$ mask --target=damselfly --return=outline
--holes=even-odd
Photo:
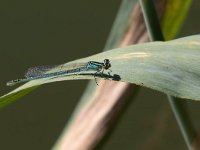
[[[96,71],[93,73],[94,77],[98,74],[103,75],[105,69],[106,70],[110,70],[111,64],[109,60],[110,59],[105,59],[104,62],[88,61],[90,62],[84,63],[74,64],[63,66],[65,65],[57,66],[42,66],[30,68],[27,71],[25,75],[26,78],[22,79],[10,80],[12,81],[7,82],[7,86],[12,86],[18,83],[20,83],[38,79],[53,77],[53,78],[56,77],[56,78],[62,76],[75,75],[87,73],[89,71]]]

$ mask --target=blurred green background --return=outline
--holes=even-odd
[[[0,65],[1,71],[0,92],[2,96],[16,87],[6,87],[6,82],[12,79],[23,77],[25,70],[31,66],[61,64],[76,59],[88,56],[102,51],[120,5],[121,0],[103,0],[99,1],[89,0],[69,1],[60,0],[56,1],[38,0],[32,0],[28,1],[24,0],[0,0]],[[51,148],[60,134],[83,92],[86,86],[88,81],[64,81],[45,85],[27,95],[18,101],[1,110],[0,111],[0,149],[5,150],[19,149],[22,150],[47,150]],[[145,88],[141,88],[135,99],[128,108],[113,131],[111,137],[98,149],[109,150],[113,149],[118,150],[124,149],[129,150],[136,149],[161,150],[175,149],[187,150],[186,146],[172,113],[165,95],[161,93]],[[194,0],[186,21],[178,37],[191,35],[200,33],[200,21],[199,17],[200,9],[200,5],[199,0]],[[199,131],[200,117],[200,102],[190,101],[185,101],[188,105],[188,110],[197,130]]]

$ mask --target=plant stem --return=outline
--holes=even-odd
[[[179,100],[181,99],[174,99],[174,97],[167,95],[170,105],[176,119],[183,136],[185,140],[187,146],[189,150],[193,150],[193,145],[195,138],[195,133],[191,123],[190,122],[188,114],[184,110],[184,104]]]
[[[189,150],[192,150],[195,138],[195,131],[189,118],[183,106],[183,103],[181,102],[177,99],[169,95],[167,95],[171,108],[176,119],[182,134],[187,146]],[[140,4],[142,9],[146,25],[151,41],[164,41],[164,36],[163,36],[161,28],[157,15],[154,5],[153,1],[151,0],[140,0]]]
[[[138,89],[136,85],[119,82],[104,81],[100,81],[98,86],[90,84],[86,92],[81,99],[69,123],[65,128],[61,136],[58,140],[56,144],[53,149],[57,150],[68,149],[86,150],[94,148],[107,132],[110,127],[115,125],[114,121],[117,121],[118,116],[122,114],[123,109],[132,96],[134,90]],[[139,17],[135,16],[135,0],[123,0],[122,4],[113,28],[110,35],[106,45],[105,49],[116,47],[123,46],[139,42],[146,41],[146,30],[143,19],[142,14],[139,8],[139,4],[137,3],[136,13]],[[141,18],[134,21],[131,17]],[[138,34],[134,34],[136,30]],[[129,36],[133,34],[135,36]],[[75,136],[79,134],[81,136]],[[140,27],[140,30],[137,28]]]

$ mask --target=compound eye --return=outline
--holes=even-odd
[[[109,64],[110,63],[109,59],[104,59],[104,64]]]
[[[105,59],[104,62],[105,69],[109,69],[111,66],[109,59]]]

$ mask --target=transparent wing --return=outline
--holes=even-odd
[[[49,72],[48,71],[58,67],[59,66],[38,66],[36,67],[32,67],[27,70],[25,74],[26,79],[27,78],[34,77],[44,74],[45,72]]]
[[[28,78],[35,77],[45,74],[60,72],[63,72],[68,70],[72,70],[77,68],[86,67],[87,65],[87,63],[80,63],[78,64],[61,65],[47,66],[42,66],[32,67],[27,70],[25,74],[25,77]]]

